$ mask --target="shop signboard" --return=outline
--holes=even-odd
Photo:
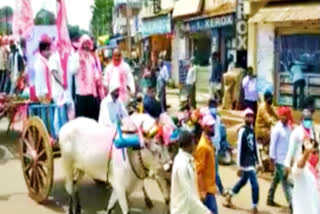
[[[162,15],[164,16],[160,16],[149,18],[147,18],[143,19],[141,27],[141,33],[143,37],[147,37],[151,35],[164,34],[172,33],[171,32],[171,20],[170,15]]]
[[[234,16],[235,15],[231,14],[230,15],[215,17],[204,18],[193,20],[186,22],[185,23],[183,27],[183,31],[188,32],[196,32],[213,29],[214,28],[219,28],[232,25],[234,24]]]
[[[244,12],[244,4],[245,0],[237,0],[236,22],[236,30],[237,46],[237,50],[240,51],[247,50],[248,32],[248,25],[247,18]]]

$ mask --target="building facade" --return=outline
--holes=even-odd
[[[236,61],[236,39],[235,35],[236,11],[236,0],[217,0],[213,1],[205,0],[178,0],[175,5],[173,13],[174,24],[173,55],[174,55],[173,70],[178,73],[175,76],[176,82],[183,83],[185,76],[185,71],[179,71],[179,69],[185,60],[190,60],[191,57],[194,57],[199,65],[209,67],[212,53],[217,52],[219,56],[224,71],[226,71],[230,63]]]
[[[320,33],[319,29],[320,23],[320,1],[285,2],[281,1],[270,1],[267,3],[251,2],[251,11],[252,15],[249,21],[249,40],[248,63],[256,69],[258,80],[258,89],[261,95],[265,90],[270,89],[274,91],[276,104],[292,106],[295,102],[300,103],[299,97],[294,97],[294,90],[297,86],[298,76],[304,80],[304,86],[302,91],[297,90],[297,93],[302,93],[304,97],[309,96],[313,96],[316,100],[316,104],[319,109],[320,105]]]

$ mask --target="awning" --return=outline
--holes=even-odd
[[[205,0],[204,9],[204,14],[205,14],[209,16],[217,16],[232,13],[236,11],[236,0],[217,0],[213,1]]]
[[[295,4],[291,5],[285,4],[268,6],[259,10],[256,15],[249,19],[249,22],[254,23],[263,23],[286,22],[295,21],[293,22],[306,21],[319,21],[320,19],[320,3],[305,3],[301,4]]]
[[[178,0],[175,4],[173,12],[173,18],[177,18],[179,17],[195,15],[199,13],[201,9],[203,0],[192,0],[194,1],[186,0]]]

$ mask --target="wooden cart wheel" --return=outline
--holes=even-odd
[[[26,184],[29,192],[29,196],[34,200],[39,203],[43,202],[47,199],[49,194],[52,187],[53,179],[53,154],[51,146],[49,141],[50,137],[46,128],[42,120],[38,117],[31,117],[27,122],[22,134],[20,146],[21,158],[23,172]]]

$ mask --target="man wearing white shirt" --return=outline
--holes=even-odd
[[[116,84],[120,83],[120,93],[119,97],[120,101],[124,104],[127,104],[129,100],[130,94],[135,94],[135,81],[131,70],[128,64],[122,60],[122,56],[120,50],[116,48],[113,52],[112,61],[105,69],[103,78],[104,84],[110,93],[110,88],[114,88],[114,84]]]
[[[100,108],[99,121],[99,123],[105,126],[112,126],[116,128],[117,124],[117,122],[121,121],[123,118],[128,116],[128,114],[123,104],[119,99],[120,95],[120,84],[115,83],[110,86],[108,96],[102,100]]]
[[[67,113],[74,112],[74,102],[73,102],[71,89],[72,83],[72,77],[70,72],[68,72],[67,77],[67,88],[65,89],[63,85],[63,70],[61,64],[60,56],[58,52],[57,51],[51,55],[49,59],[49,68],[52,75],[52,98],[55,104],[57,105],[55,113],[54,124],[56,131],[57,135],[58,134],[60,129],[68,120],[72,118],[70,114]]]
[[[195,110],[196,106],[196,81],[197,71],[197,67],[195,63],[195,59],[193,57],[191,60],[191,64],[187,74],[186,83],[186,85],[188,89],[188,100],[189,106],[193,107]]]
[[[166,112],[167,108],[166,97],[166,85],[170,78],[168,69],[163,59],[160,59],[159,63],[160,65],[160,71],[157,80],[157,84],[158,96],[160,100],[162,111],[162,112]]]
[[[180,147],[179,151],[174,160],[171,181],[171,193],[170,214],[210,214],[211,212],[201,201],[198,194],[196,182],[195,172],[195,168],[193,164],[193,158],[192,153],[195,147],[192,135],[187,131],[181,131],[179,139],[180,143]]]
[[[291,114],[289,107],[278,107],[278,113],[280,121],[273,127],[271,132],[270,151],[269,155],[272,162],[275,166],[275,171],[274,175],[268,194],[267,205],[272,206],[278,206],[278,204],[274,202],[274,196],[278,185],[281,181],[286,199],[291,208],[291,188],[287,178],[285,175],[285,169],[284,162],[288,151],[289,145],[289,140],[291,132],[291,128],[288,123],[289,117]]]
[[[43,101],[47,103],[50,103],[52,99],[52,84],[51,73],[49,67],[48,60],[51,54],[50,47],[51,49],[51,38],[46,35],[42,35],[39,45],[39,51],[36,55],[34,64],[35,78],[35,90],[36,96],[38,101]]]
[[[253,68],[249,66],[248,71],[248,75],[243,79],[242,83],[242,87],[244,91],[244,109],[249,108],[253,110],[255,114],[255,118],[257,114],[258,91],[257,93],[257,81],[256,77],[253,72]]]

